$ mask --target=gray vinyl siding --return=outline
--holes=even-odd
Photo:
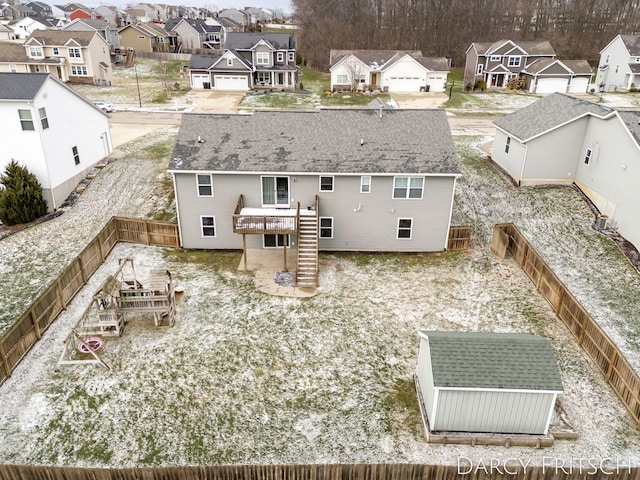
[[[446,246],[455,176],[425,177],[422,199],[393,199],[393,176],[371,176],[371,193],[360,193],[360,175],[334,176],[334,192],[319,192],[319,175],[271,173],[264,174],[289,177],[290,207],[294,209],[299,201],[302,209],[315,204],[315,195],[319,195],[319,216],[334,218],[334,238],[322,239],[319,246],[321,250],[396,251],[442,251]],[[232,215],[240,194],[244,196],[244,207],[261,208],[261,174],[212,174],[214,197],[198,197],[195,173],[175,173],[175,179],[183,248],[235,249],[242,248],[242,235],[233,233]],[[216,238],[201,238],[200,215],[212,215],[216,217]],[[412,239],[396,239],[398,218],[413,218]],[[262,248],[262,235],[247,235],[247,247],[252,248]]]
[[[586,117],[560,128],[553,130],[542,136],[527,142],[527,160],[522,177],[523,184],[528,182],[535,183],[570,183],[574,181],[576,174],[576,154],[582,141],[588,121]]]
[[[549,413],[553,407],[556,394],[539,392],[516,392],[449,390],[444,389],[438,391],[438,401],[434,419],[430,419],[432,431],[451,431],[536,434],[545,434]]]
[[[433,377],[430,359],[431,355],[428,341],[421,339],[417,370],[417,376],[420,387],[419,392],[422,398],[429,421],[430,423],[433,416],[434,400],[435,394]]]
[[[620,120],[616,117],[609,120],[591,118],[580,153],[576,182],[602,212],[615,220],[619,232],[636,246],[640,248],[640,192],[638,185],[640,178],[640,152],[636,144],[620,124]],[[592,157],[589,165],[584,165],[584,155],[588,147],[593,149]]]
[[[522,171],[522,167],[526,154],[526,147],[513,137],[509,137],[506,133],[499,129],[496,129],[492,155],[493,160],[501,166],[516,182],[521,180],[520,177]],[[511,138],[509,152],[505,152],[507,138]]]

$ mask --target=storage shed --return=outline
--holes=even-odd
[[[418,394],[431,432],[474,432],[547,435],[558,394],[564,392],[551,344],[548,339],[528,334],[506,333],[450,332],[419,330],[421,341],[417,372]]]

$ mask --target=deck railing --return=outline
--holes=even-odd
[[[297,234],[298,225],[299,205],[297,215],[250,215],[240,214],[244,206],[244,202],[243,195],[240,195],[239,199],[233,214],[233,229],[234,233],[245,234]]]

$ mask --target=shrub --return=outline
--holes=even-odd
[[[24,167],[20,166],[14,159],[7,166],[4,173],[0,177],[0,217],[0,221],[7,225],[13,225],[23,223],[28,223],[47,213],[47,205],[42,194],[42,188],[35,176]]]
[[[519,91],[524,89],[526,85],[525,79],[521,77],[513,77],[508,80],[507,84],[507,88],[511,90],[515,90]]]

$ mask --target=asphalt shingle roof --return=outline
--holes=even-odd
[[[631,56],[640,56],[640,35],[620,35],[621,38],[628,51]]]
[[[549,339],[529,334],[513,333],[447,332],[420,331],[420,335],[427,336],[431,357],[434,387],[511,389],[516,390],[541,390],[561,392],[563,387],[551,343]]]
[[[233,32],[227,33],[225,44],[225,49],[234,50],[246,50],[250,49],[262,39],[270,43],[275,48],[278,50],[287,50],[296,48],[296,44],[295,37],[289,34],[283,33],[267,33],[253,32],[249,33]]]
[[[189,69],[194,70],[206,70],[214,64],[222,55],[214,55],[196,54],[192,54],[190,60]]]
[[[460,174],[458,160],[444,110],[395,110],[391,111],[343,109],[314,112],[281,112],[259,111],[252,115],[214,115],[184,114],[168,170],[181,171],[260,172],[427,174]]]
[[[97,32],[89,31],[55,30],[36,30],[30,35],[29,39],[36,39],[40,44],[50,46],[64,46],[71,38],[81,46],[88,46],[91,42],[94,36],[98,35]]]
[[[618,111],[619,116],[623,122],[629,130],[633,137],[636,142],[640,147],[640,111]]]
[[[0,88],[0,100],[33,100],[42,86],[49,76],[49,73],[18,73],[0,72],[0,84],[3,88]]]
[[[554,93],[511,114],[505,116],[495,121],[494,125],[520,140],[525,141],[565,123],[586,114],[591,114],[599,116],[607,116],[614,113],[613,109],[563,94],[559,93]]]

